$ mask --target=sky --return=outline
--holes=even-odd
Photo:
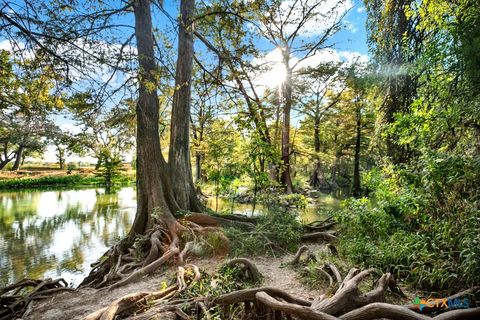
[[[337,33],[331,38],[330,43],[334,45],[331,49],[323,50],[309,60],[302,63],[305,65],[314,65],[319,62],[336,61],[352,61],[359,56],[361,61],[368,61],[368,55],[366,25],[366,15],[365,8],[362,0],[345,0],[340,10],[349,10],[343,20],[345,28]],[[270,72],[267,72],[259,76],[257,83],[266,85],[270,87],[278,85],[283,76],[282,67],[279,61],[280,55],[278,49],[267,42],[260,42],[256,44],[266,53],[265,60],[270,62],[273,66]],[[60,115],[55,117],[55,121],[63,130],[67,130],[73,133],[78,133],[81,129],[71,120]],[[171,17],[175,17],[177,11],[178,1],[169,1],[164,3],[166,11],[170,13]],[[306,37],[321,33],[323,27],[315,25],[311,25],[306,28],[303,35]],[[154,15],[154,20],[159,21],[167,27],[171,28],[172,24],[168,17],[157,11]],[[56,159],[53,147],[49,147],[44,154],[42,160],[46,162],[56,162]],[[95,162],[95,158],[87,157],[70,156],[66,162],[76,162],[80,161],[91,162]],[[2,41],[0,36],[0,49],[8,49],[8,44],[4,41]],[[326,0],[326,6],[334,6],[338,0]],[[132,155],[128,155],[125,160],[130,161]],[[125,17],[124,19],[131,19],[134,17]],[[286,3],[293,0],[285,0]],[[261,63],[264,61],[257,61]]]

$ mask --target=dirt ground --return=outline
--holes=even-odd
[[[165,273],[149,276],[135,283],[110,291],[106,290],[86,289],[82,289],[72,292],[62,292],[44,300],[34,302],[30,307],[23,319],[36,320],[50,319],[54,320],[75,319],[82,319],[89,314],[109,304],[113,301],[127,294],[142,291],[155,291],[161,288],[162,282],[172,278],[175,268],[172,268]],[[324,292],[321,290],[312,290],[302,284],[295,271],[290,267],[285,267],[284,264],[292,260],[293,255],[286,255],[278,257],[255,257],[250,260],[255,263],[263,277],[262,286],[267,286],[279,288],[289,293],[305,299],[314,299]],[[213,273],[219,266],[225,262],[224,258],[203,258],[190,261],[209,273]],[[316,252],[323,249],[320,245],[310,245],[310,249]]]

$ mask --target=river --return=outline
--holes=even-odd
[[[110,246],[114,244],[128,232],[134,217],[136,208],[135,191],[134,187],[123,187],[115,193],[106,193],[104,188],[77,188],[44,190],[0,191],[0,287],[17,281],[27,277],[32,278],[61,277],[76,286],[90,270],[90,264],[96,261]],[[318,210],[322,208],[338,208],[338,200],[330,195],[322,194],[317,200],[316,205],[309,206],[300,212],[300,218],[304,221],[316,220],[319,216]],[[233,213],[250,214],[252,210],[251,204],[234,204]],[[232,208],[231,202],[220,198],[218,206],[219,211],[230,212]],[[215,208],[215,199],[209,199],[207,206]],[[264,208],[257,204],[256,213],[261,215]]]

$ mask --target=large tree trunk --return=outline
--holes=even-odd
[[[19,170],[20,167],[22,163],[23,154],[25,149],[23,146],[19,146],[18,150],[17,151],[15,156],[15,160],[14,164],[12,168],[13,171]]]
[[[201,205],[197,197],[193,182],[189,146],[189,129],[191,97],[191,83],[193,59],[193,19],[195,0],[182,0],[180,6],[180,17],[178,47],[178,55],[176,68],[175,87],[175,93],[173,99],[169,156],[169,160],[170,172],[172,173],[173,191],[176,201],[182,209],[192,211],[201,211]]]
[[[161,153],[159,135],[159,103],[156,89],[151,90],[151,85],[157,83],[156,78],[157,69],[154,58],[154,45],[151,15],[150,0],[137,0],[134,5],[135,23],[135,33],[137,42],[139,69],[139,95],[136,108],[137,126],[137,210],[130,234],[142,234],[155,223],[162,223],[170,229],[176,222],[171,209],[176,209],[174,204],[167,196],[169,180],[165,177],[168,173],[167,165]],[[156,215],[152,214],[155,210]]]
[[[357,100],[356,117],[356,140],[354,154],[354,167],[353,182],[352,195],[356,197],[360,196],[361,192],[360,171],[360,162],[361,140],[361,111]]]
[[[290,172],[290,115],[292,104],[292,71],[289,66],[290,54],[288,51],[288,48],[285,48],[284,56],[283,60],[287,73],[285,81],[283,85],[283,120],[281,152],[282,165],[281,176],[281,182],[285,189],[286,193],[292,193],[293,189]]]

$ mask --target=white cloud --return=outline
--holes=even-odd
[[[297,71],[303,68],[316,67],[321,64],[330,63],[336,63],[341,62],[341,57],[336,50],[328,48],[326,49],[318,50],[315,54],[304,60],[299,63],[294,71]],[[295,57],[294,59],[298,61]]]
[[[252,76],[254,83],[258,92],[262,94],[266,88],[276,89],[285,79],[285,68],[282,62],[282,55],[280,49],[277,48],[268,53],[262,58],[257,58],[252,61],[255,66],[264,66],[261,70]],[[311,67],[312,68],[319,66],[320,64],[335,63],[343,63],[348,66],[354,63],[367,64],[369,60],[368,56],[355,51],[338,51],[334,49],[329,48],[316,51],[311,57],[310,57],[298,63],[298,58],[292,57],[290,61],[290,65],[299,64],[295,66],[294,73],[302,69]]]
[[[273,88],[277,87],[285,80],[286,76],[286,70],[285,66],[282,62],[282,54],[281,49],[277,48],[260,59],[255,58],[252,62],[254,65],[260,67],[261,69],[257,74],[253,76],[254,82],[257,87],[258,87],[260,92],[263,92],[266,87]]]
[[[358,29],[354,23],[350,21],[345,21],[345,25],[346,29],[353,33],[355,33],[359,30]]]
[[[13,42],[9,40],[2,40],[4,41],[0,41],[0,50],[4,50],[9,51],[11,55],[15,55],[15,58],[20,59],[20,58],[25,59],[32,59],[34,58],[34,54],[32,50],[28,49],[27,51],[25,45],[25,44],[21,42]]]
[[[351,63],[367,64],[369,60],[368,56],[355,51],[340,51],[339,54],[343,61],[344,61],[349,65],[353,64]]]
[[[340,1],[336,0],[323,0],[321,4],[315,7],[311,14],[311,18],[301,27],[298,33],[299,36],[308,37],[312,37],[320,35],[325,32],[328,28],[342,17],[347,11],[353,7],[353,4],[351,0]],[[299,21],[302,17],[305,8],[311,8],[317,4],[319,0],[303,0],[299,3],[294,0],[284,0],[281,4],[279,12],[271,20],[275,21],[275,24],[284,23],[283,30],[287,35],[291,34],[297,29]],[[275,29],[274,25],[270,26]]]
[[[357,7],[357,11],[358,13],[362,13],[366,11],[366,7],[362,6],[358,8]]]

